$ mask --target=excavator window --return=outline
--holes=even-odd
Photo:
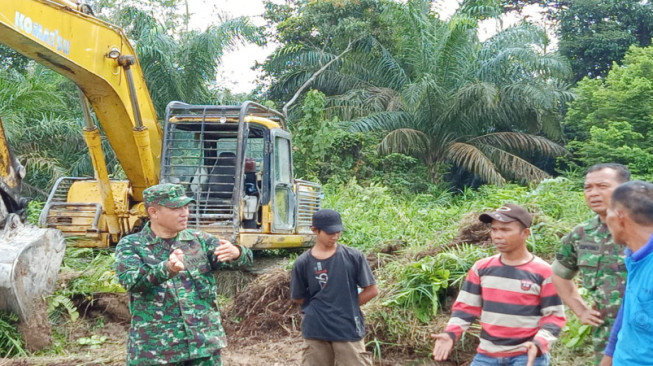
[[[204,132],[198,132],[197,125],[185,124],[169,125],[166,137],[164,160],[162,166],[162,180],[182,184],[187,187],[187,193],[195,198],[197,204],[191,208],[191,221],[200,226],[217,224],[226,225],[232,220],[234,209],[234,187],[238,170],[243,174],[242,182],[243,186],[242,225],[250,229],[260,227],[261,208],[269,199],[271,191],[269,187],[269,171],[270,157],[266,155],[266,149],[268,132],[263,128],[251,125],[243,146],[238,140],[237,129],[229,125],[218,126],[206,124],[203,128]],[[236,167],[237,150],[244,147],[243,167]]]
[[[293,204],[294,200],[293,181],[291,166],[291,156],[290,141],[287,137],[281,136],[275,136],[274,141],[274,159],[275,163],[274,170],[274,219],[273,224],[275,230],[289,230],[293,228],[295,223],[295,208]]]

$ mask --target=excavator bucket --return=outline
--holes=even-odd
[[[60,231],[53,229],[42,229],[30,224],[23,224],[18,215],[12,214],[7,217],[5,228],[0,234],[0,309],[18,314],[21,323],[31,323],[34,319],[43,317],[43,314],[34,314],[45,307],[44,296],[52,292],[65,251],[65,240]]]

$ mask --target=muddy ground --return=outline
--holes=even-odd
[[[221,273],[220,284],[227,287],[223,293],[232,299],[225,302],[221,310],[224,326],[230,343],[223,351],[224,365],[299,365],[302,346],[299,307],[289,301],[289,272],[285,268],[285,261],[272,261],[256,271],[247,273],[236,272]],[[96,294],[74,300],[81,317],[75,322],[68,321],[53,326],[54,341],[52,346],[46,349],[45,356],[37,353],[30,357],[0,358],[0,366],[53,365],[63,366],[100,365],[124,365],[126,339],[129,323],[128,299],[126,294]],[[436,365],[430,362],[403,355],[384,355],[384,360],[376,360],[376,365]],[[31,335],[36,339],[43,338],[43,329],[34,328]]]

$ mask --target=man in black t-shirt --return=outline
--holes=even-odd
[[[302,366],[331,366],[337,363],[343,365],[372,365],[371,353],[365,351],[363,339],[366,331],[360,306],[378,295],[378,289],[369,265],[363,253],[357,250],[337,243],[343,229],[340,215],[336,211],[324,209],[317,212],[313,215],[312,230],[317,236],[316,244],[296,259],[291,275],[291,297],[294,302],[302,305],[304,316],[302,323],[302,334],[305,344],[302,357]]]

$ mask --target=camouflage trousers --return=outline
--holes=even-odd
[[[608,342],[611,330],[614,323],[615,319],[605,319],[602,325],[593,329],[591,334],[590,334],[594,350],[594,364],[597,365],[599,364],[603,356],[603,352]]]
[[[176,366],[222,366],[221,354],[219,352],[209,357],[205,357],[186,361],[174,364]]]

